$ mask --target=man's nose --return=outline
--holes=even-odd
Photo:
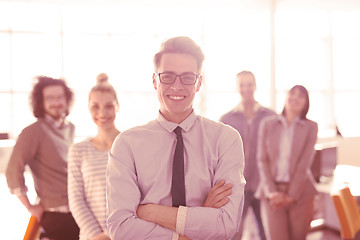
[[[180,76],[176,76],[176,77],[173,84],[172,83],[172,87],[178,89],[179,88],[183,88],[183,85],[181,81]]]

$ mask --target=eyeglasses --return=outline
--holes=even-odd
[[[179,77],[182,84],[187,85],[191,85],[195,84],[197,80],[200,75],[198,75],[194,73],[188,73],[190,72],[179,74],[180,75],[170,72],[164,72],[162,73],[157,73],[157,74],[159,77],[161,83],[166,84],[173,84],[175,81],[177,77]]]
[[[53,96],[55,95],[50,95],[48,96],[44,96],[44,99],[49,102],[60,101],[62,101],[66,99],[66,96],[64,95]]]

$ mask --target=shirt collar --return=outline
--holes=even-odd
[[[66,119],[66,118],[61,119],[57,120],[56,120],[49,115],[47,114],[45,114],[45,118],[44,118],[46,122],[50,123],[49,124],[55,128],[61,129],[60,128],[66,127],[70,124],[69,123]]]
[[[190,130],[194,123],[197,118],[197,116],[194,110],[193,110],[191,114],[183,121],[179,124],[169,121],[159,112],[158,115],[157,120],[162,127],[169,132],[173,132],[176,127],[179,126],[186,132]]]

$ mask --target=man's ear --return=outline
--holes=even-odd
[[[197,82],[196,91],[197,93],[199,91],[202,84],[203,79],[203,75],[200,75]]]
[[[157,75],[154,73],[153,72],[153,77],[152,75],[154,89],[157,90],[157,78],[156,80]]]

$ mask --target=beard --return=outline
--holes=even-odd
[[[57,120],[62,119],[66,117],[66,110],[65,106],[61,105],[62,106],[52,106],[46,111],[46,115],[47,114],[53,118],[53,119]]]

